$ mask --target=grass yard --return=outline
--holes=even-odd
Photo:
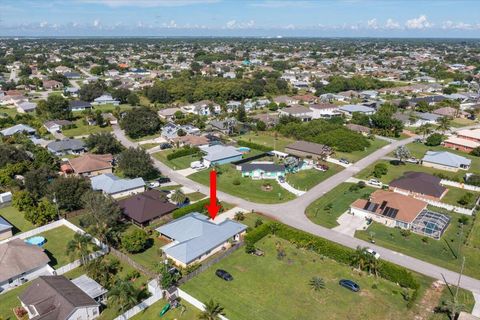
[[[182,308],[170,309],[161,319],[168,320],[197,320],[200,313],[200,310],[195,307],[182,299],[181,303],[185,308],[182,313]],[[131,318],[133,320],[154,319],[159,318],[159,315],[164,306],[169,302],[163,299],[158,301],[151,306],[147,308],[147,309]]]
[[[133,254],[127,253],[133,260],[144,266],[148,269],[155,272],[157,265],[161,260],[160,248],[168,243],[166,240],[160,239],[158,237],[152,236],[150,239],[150,243],[147,249],[141,252]],[[138,228],[135,226],[131,225],[130,228]]]
[[[472,248],[475,248],[480,250],[480,219],[476,216],[474,220],[474,223],[471,231],[467,241],[467,245]]]
[[[34,229],[36,227],[24,218],[24,214],[12,206],[7,206],[9,207],[0,208],[0,216],[7,220],[13,227],[12,232],[14,235],[18,233],[23,232]]]
[[[464,245],[464,243],[472,232],[473,219],[470,217],[469,223],[463,227],[463,233],[458,220],[461,214],[449,213],[452,218],[449,226],[440,240],[436,240],[429,238],[425,241],[423,236],[412,233],[407,237],[402,236],[399,228],[389,228],[383,225],[373,222],[366,231],[356,231],[355,237],[368,241],[372,235],[377,245],[397,251],[408,255],[449,269],[458,272],[460,271],[461,259],[459,258],[462,254],[466,257],[465,274],[480,279],[480,270],[477,268],[480,263],[480,249],[473,247]],[[442,213],[448,213],[432,206],[430,210]]]
[[[11,117],[14,118],[18,113],[16,109],[17,108],[14,108],[0,107],[0,114],[6,114],[6,115]]]
[[[343,167],[332,163],[328,163],[329,170],[325,172],[316,169],[312,169],[304,170],[294,173],[287,174],[286,178],[287,182],[295,188],[299,190],[305,191],[310,189],[335,174],[341,171]]]
[[[231,320],[244,319],[268,320],[279,319],[317,319],[323,317],[319,315],[328,315],[328,319],[404,319],[409,312],[401,293],[402,289],[393,283],[381,279],[358,274],[348,267],[309,251],[298,248],[286,241],[270,235],[258,242],[257,246],[265,252],[264,258],[247,254],[241,249],[185,284],[181,288],[203,302],[213,299],[225,307],[226,316]],[[362,288],[361,293],[354,293],[338,285],[338,281],[344,277],[356,281]],[[315,276],[323,278],[327,288],[316,293],[309,287],[309,280]],[[233,282],[226,282],[215,276],[214,271],[218,268],[229,271],[234,277]],[[281,260],[277,259],[276,246],[285,248],[286,257]]]
[[[296,198],[293,194],[284,189],[274,180],[253,180],[248,177],[242,177],[240,171],[237,171],[233,165],[227,164],[221,166],[217,175],[217,188],[222,191],[240,197],[249,201],[260,203],[278,203],[288,201]],[[190,179],[208,186],[209,184],[209,170],[204,170],[188,176]],[[262,190],[262,186],[267,183],[273,188],[269,191]],[[234,182],[240,182],[240,185],[235,185]]]
[[[159,144],[157,143],[144,143],[146,144],[141,144],[139,145],[142,149],[147,150],[148,150],[155,147],[159,146]]]
[[[200,200],[206,197],[206,195],[200,192],[192,192],[194,193],[189,193],[185,195],[190,199],[190,202],[195,202]]]
[[[355,162],[361,159],[375,151],[389,144],[388,143],[388,142],[383,140],[377,139],[373,140],[369,140],[371,145],[369,147],[362,151],[354,151],[349,153],[336,151],[334,155],[335,158],[345,158],[349,160],[351,162]]]
[[[282,151],[283,152],[286,146],[294,142],[295,140],[290,138],[284,137],[278,133],[271,131],[267,131],[263,132],[251,132],[237,137],[236,140],[242,140],[273,148],[278,151]]]
[[[458,294],[458,302],[464,306],[463,310],[470,313],[473,309],[475,302],[472,292],[463,289],[459,289]],[[439,306],[443,303],[441,302],[452,300],[452,294],[447,286],[442,290],[442,294],[440,298]],[[429,320],[450,320],[450,317],[445,313],[436,313],[429,318]],[[454,286],[452,286],[451,289],[454,295],[456,290]]]
[[[47,255],[49,256],[51,260],[49,264],[54,268],[58,268],[63,266],[73,261],[66,253],[67,243],[73,239],[75,232],[65,226],[61,226],[54,229],[45,232],[38,235],[46,238],[47,242],[43,246]]]
[[[451,122],[451,126],[456,128],[461,127],[474,125],[477,123],[473,120],[472,120],[465,118],[456,118]]]
[[[118,107],[120,108],[120,111],[125,111],[129,110],[133,108],[134,107],[128,104],[121,104],[118,106],[112,105],[114,104],[106,104],[104,105],[95,105],[94,107],[94,111],[99,110],[103,113],[105,113],[114,112],[116,109]]]
[[[200,156],[196,154],[192,155],[189,155],[174,159],[170,160],[167,159],[167,156],[173,152],[172,148],[167,150],[154,153],[153,152],[153,157],[175,170],[179,170],[183,169],[190,168],[190,166],[191,162],[200,160]]]
[[[459,188],[452,187],[448,187],[449,191],[446,194],[441,200],[442,202],[450,204],[461,207],[469,208],[469,209],[474,207],[476,202],[476,201],[480,195],[480,193],[466,190]],[[466,193],[470,193],[474,194],[474,197],[470,200],[468,204],[464,205],[462,205],[457,201],[462,198],[462,196],[466,194]]]
[[[356,184],[348,183],[342,183],[329,192],[325,194],[316,200],[307,207],[306,212],[307,217],[314,223],[330,228],[336,227],[338,225],[337,221],[338,217],[344,213],[349,208],[350,204],[359,198],[368,196],[376,189],[366,186],[365,188],[356,190],[350,190],[350,188]]]
[[[94,133],[107,132],[111,132],[112,128],[108,125],[104,127],[96,126],[97,125],[92,126],[84,123],[84,120],[85,119],[81,118],[74,121],[74,122],[77,127],[75,128],[70,129],[66,129],[62,131],[63,135],[67,137],[73,137],[94,134]]]

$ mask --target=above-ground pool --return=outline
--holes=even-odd
[[[242,153],[246,153],[250,152],[250,148],[246,147],[241,147],[237,148],[238,151]]]
[[[29,238],[25,240],[25,242],[33,245],[42,246],[46,241],[46,239],[44,237],[40,236],[36,236]]]

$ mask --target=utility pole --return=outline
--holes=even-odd
[[[56,199],[56,194],[54,191],[53,196],[53,202],[55,203],[57,216],[58,220],[60,220],[59,208],[57,198]]]

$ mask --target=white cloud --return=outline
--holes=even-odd
[[[375,19],[368,20],[367,23],[367,28],[370,29],[377,29],[379,28],[378,24],[377,19],[373,18]]]
[[[233,20],[228,21],[225,26],[225,28],[230,29],[247,29],[255,27],[255,21],[253,20],[251,20],[244,22],[237,21],[233,19]]]
[[[293,7],[310,7],[314,5],[315,5],[314,1],[293,1],[285,0],[281,1],[275,0],[268,0],[261,2],[257,1],[253,1],[250,5],[254,7],[274,8]]]
[[[44,22],[40,22],[39,26],[41,27],[39,28],[43,28],[48,27],[48,22],[46,21],[42,21]]]
[[[429,22],[426,16],[427,15],[422,15],[417,18],[412,18],[414,19],[407,20],[405,24],[406,28],[411,29],[424,29],[431,28],[433,25],[433,23]]]
[[[295,30],[296,28],[296,26],[292,24],[289,24],[285,26],[284,29],[291,30]]]
[[[215,3],[220,0],[77,0],[81,2],[103,4],[112,7],[130,6],[135,7],[168,7],[185,6],[206,3]]]
[[[386,20],[385,28],[390,29],[400,29],[400,24],[392,19],[390,18]]]
[[[93,22],[93,27],[97,28],[101,27],[100,21],[97,19],[96,18]]]
[[[166,22],[162,24],[162,27],[166,28],[175,29],[173,28],[178,28],[178,26],[175,20],[171,20],[168,22]]]
[[[447,30],[476,30],[480,29],[480,24],[473,24],[461,22],[455,22],[448,20],[449,21],[445,21],[442,25],[442,29]]]

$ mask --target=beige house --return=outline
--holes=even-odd
[[[69,170],[76,175],[87,177],[97,176],[98,175],[112,173],[113,164],[112,166],[113,158],[111,154],[98,155],[96,154],[86,154],[82,156],[77,158],[69,159],[68,166],[64,167],[62,165],[62,171],[69,174]]]
[[[0,216],[0,240],[3,240],[9,238],[14,234],[12,234],[12,230],[13,226],[10,223]]]

